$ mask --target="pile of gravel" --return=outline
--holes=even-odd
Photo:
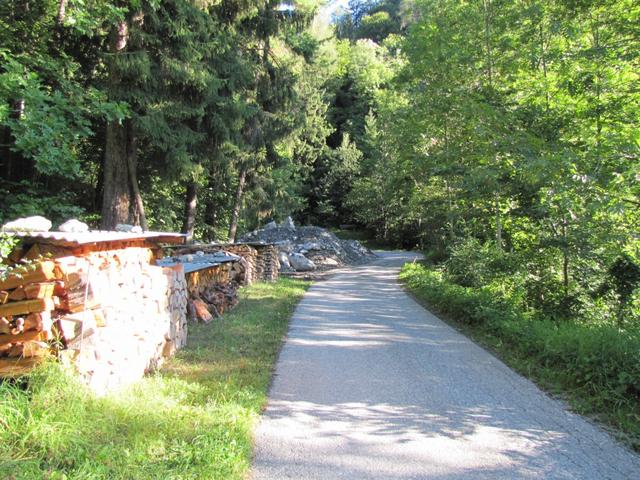
[[[362,263],[375,256],[373,252],[355,240],[341,240],[335,234],[321,227],[311,226],[296,227],[290,217],[280,224],[273,222],[269,223],[262,229],[251,232],[241,237],[239,242],[260,242],[277,244],[282,271],[309,271],[319,269],[323,270]]]

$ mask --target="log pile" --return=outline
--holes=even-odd
[[[244,278],[241,284],[244,285],[248,285],[260,279],[258,275],[258,251],[254,248],[245,244],[229,244],[224,246],[212,247],[219,249],[216,251],[221,251],[223,250],[239,256],[243,258],[245,263],[244,267],[245,269],[245,273]]]
[[[239,284],[243,285],[247,285],[257,281],[276,281],[279,275],[280,269],[277,246],[270,244],[252,244],[239,243],[235,244],[218,244],[196,245],[180,249],[174,253],[177,255],[192,254],[199,251],[204,253],[227,252],[241,257],[245,262],[241,265],[236,265],[236,270],[232,272],[233,277],[238,279]]]
[[[52,312],[55,308],[55,295],[58,287],[57,274],[54,262],[45,261],[14,268],[0,280],[0,375],[12,375],[25,373],[24,362],[20,361],[26,358],[27,370],[43,358],[51,356],[53,351],[49,342],[53,339]]]
[[[186,343],[187,284],[182,267],[166,268],[151,265],[157,253],[148,246],[123,244],[98,245],[81,249],[49,248],[49,259],[33,252],[46,250],[38,245],[15,250],[10,258],[14,265],[0,280],[0,376],[14,376],[26,373],[43,358],[56,356],[74,368],[85,382],[97,392],[102,393],[137,380],[147,371],[154,368]]]
[[[188,316],[193,320],[208,323],[214,319],[220,317],[227,311],[234,307],[238,302],[237,289],[230,285],[214,285],[208,286],[197,295],[189,299],[188,304]]]
[[[280,270],[280,265],[278,255],[278,250],[275,244],[266,244],[264,245],[256,245],[255,247],[257,254],[256,276],[261,280],[266,281],[276,281],[278,278]]]
[[[201,270],[192,272],[186,275],[189,296],[188,309],[188,317],[192,320],[208,323],[215,318],[219,317],[232,308],[238,303],[237,290],[245,276],[246,271],[242,261],[235,261],[212,266]]]

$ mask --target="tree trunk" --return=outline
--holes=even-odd
[[[10,148],[10,147],[14,142],[13,136],[9,127],[5,126],[0,126],[0,165],[2,165],[3,177],[7,180],[12,180],[13,174],[13,166],[15,162],[14,158],[15,154]]]
[[[541,59],[543,71],[545,93],[546,111],[548,113],[550,109],[550,94],[548,84],[548,76],[546,56],[545,45],[544,29],[543,24],[544,19],[541,19],[539,27],[540,44],[541,54]]]
[[[213,228],[217,226],[219,221],[218,206],[214,199],[210,198],[206,202],[204,206],[204,223],[208,226]]]
[[[33,177],[35,170],[35,166],[33,160],[23,157],[21,153],[13,151],[12,148],[15,144],[15,139],[11,130],[7,125],[0,127],[0,162],[4,166],[5,179],[11,181],[21,181]],[[23,116],[25,111],[25,99],[21,99],[11,102],[10,106],[9,117],[13,120],[19,121]]]
[[[148,231],[148,224],[146,218],[144,206],[140,192],[137,177],[137,139],[133,131],[130,131],[128,136],[127,159],[127,169],[129,176],[129,183],[131,190],[131,194],[133,198],[136,215],[138,221],[134,222],[142,227],[143,231]]]
[[[197,204],[197,184],[194,182],[189,182],[187,185],[185,200],[185,206],[182,230],[182,233],[187,235],[187,241],[190,242],[193,238],[193,236],[196,218]]]
[[[502,230],[502,224],[499,199],[499,194],[496,192],[494,195],[495,207],[496,235],[496,246],[501,250],[503,249]]]
[[[492,11],[492,4],[491,0],[483,0],[484,18],[484,35],[486,54],[486,68],[489,87],[493,88],[493,57],[491,35],[492,18],[493,14]]]
[[[62,25],[65,19],[66,15],[66,9],[68,1],[69,0],[59,0],[58,10],[57,21],[59,25]]]
[[[568,224],[566,218],[563,218],[562,223],[562,230],[563,246],[562,250],[563,254],[562,277],[562,281],[564,290],[564,294],[565,298],[569,296],[569,250],[567,230]]]
[[[128,153],[131,140],[130,138],[132,125],[128,121],[124,122],[114,120],[107,123],[105,146],[103,180],[103,193],[101,229],[113,230],[118,223],[126,223],[129,219],[131,203],[131,198],[129,178],[129,164]],[[114,87],[119,83],[119,77],[115,65],[116,57],[126,49],[129,37],[129,24],[127,20],[118,24],[110,39],[109,51],[111,59],[108,66],[110,70],[110,84]]]
[[[103,195],[101,228],[107,230],[113,230],[118,223],[128,223],[131,205],[128,170],[128,139],[130,132],[130,122],[122,122],[113,121],[108,123],[106,132],[105,156],[103,178]]]
[[[229,231],[229,242],[235,242],[237,230],[238,219],[240,212],[241,208],[242,198],[244,187],[246,179],[247,169],[243,167],[240,172],[233,210],[231,220]]]

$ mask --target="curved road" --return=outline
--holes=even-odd
[[[387,252],[371,265],[348,270],[312,287],[297,308],[277,365],[269,405],[256,431],[256,448],[252,476],[253,480],[310,479],[581,479],[640,479],[640,457],[620,446],[607,434],[565,408],[474,343],[439,320],[408,297],[395,280],[401,265],[415,256],[401,252]]]

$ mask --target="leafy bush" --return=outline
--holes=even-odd
[[[473,286],[477,287],[486,285],[497,277],[510,273],[513,266],[510,254],[502,251],[492,242],[483,243],[473,237],[468,237],[457,242],[451,247],[449,259],[445,263],[445,270],[448,279],[460,285],[469,287]]]
[[[0,233],[0,262],[9,255],[17,243],[17,239],[13,236],[5,233]],[[0,268],[0,273],[2,272],[2,268]]]

